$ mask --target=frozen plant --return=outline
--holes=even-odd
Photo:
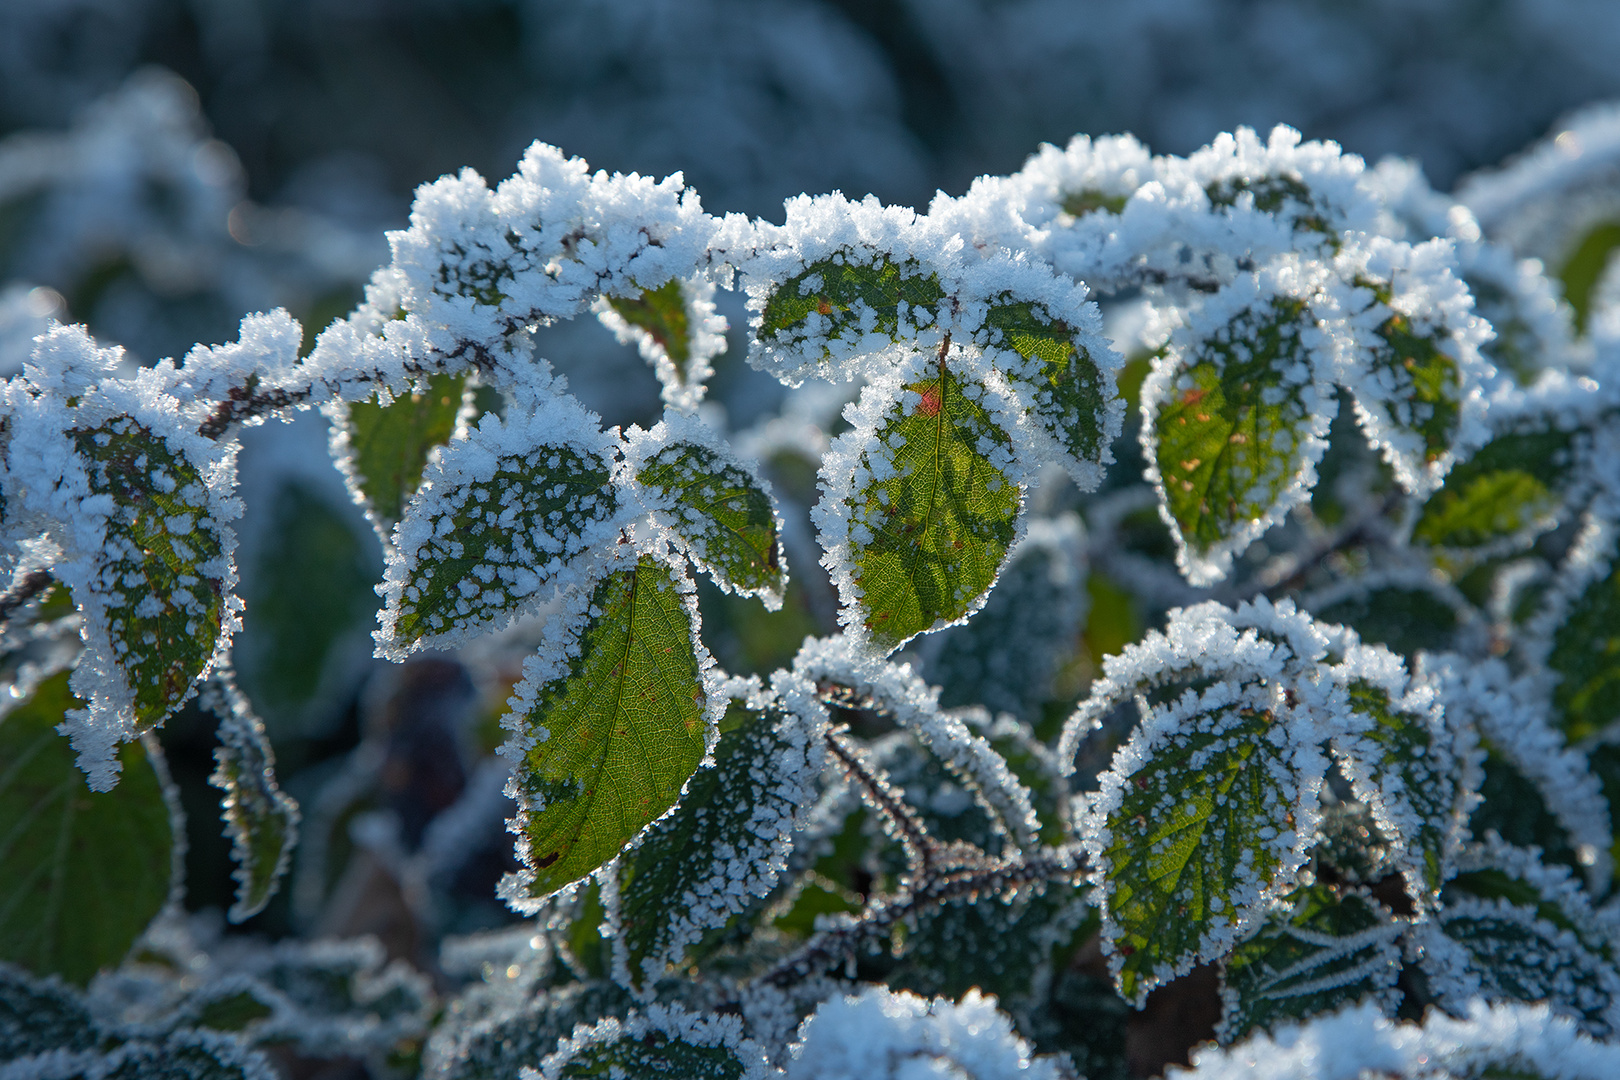
[[[682,180],[606,174],[540,144],[495,188],[469,170],[425,186],[360,306],[300,354],[301,328],[283,311],[246,317],[237,340],[132,371],[79,327],[49,327],[3,392],[3,669],[13,701],[0,721],[0,812],[8,872],[0,889],[0,1076],[263,1075],[268,1047],[360,1055],[381,1071],[408,1059],[442,1080],[500,1076],[1114,1075],[1156,1069],[1207,1037],[1193,1075],[1304,1075],[1340,1041],[1356,1041],[1355,1067],[1403,1075],[1599,1075],[1620,1025],[1620,927],[1610,895],[1620,666],[1620,353],[1604,298],[1578,331],[1544,261],[1525,260],[1407,164],[1359,159],[1280,127],[1264,139],[1243,128],[1186,158],[1156,156],[1130,137],[1077,140],[921,212],[833,195],[790,199],[783,224],[708,214]],[[275,778],[272,741],[233,679],[238,433],[313,407],[333,423],[332,455],[387,551],[375,649],[389,661],[526,640],[499,726],[505,741],[445,813],[357,813],[348,840],[398,867],[418,908],[489,813],[503,769],[517,860],[497,894],[526,924],[446,944],[445,974],[480,972],[439,1009],[425,981],[362,941],[264,946],[181,921],[174,911],[182,821],[154,732],[195,694],[220,720],[214,780],[238,867],[233,921],[248,919],[274,895],[302,823],[320,841],[316,896],[339,817],[391,774],[379,736],[330,785],[310,823]],[[533,346],[537,328],[589,313],[639,347],[665,388],[665,416],[650,428],[604,426]],[[717,289],[746,293],[750,365],[791,389],[788,406],[735,443],[701,402],[723,340]],[[727,673],[706,643],[703,614],[801,607],[820,583],[829,618],[771,671]],[[1215,1020],[1148,1059],[1131,1012],[1161,994],[1204,1001]],[[1534,183],[1503,177],[1469,191],[1556,190],[1613,174],[1529,155]],[[818,567],[786,563],[813,535]],[[818,470],[812,507],[794,468]]]

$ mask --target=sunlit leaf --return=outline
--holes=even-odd
[[[378,396],[348,405],[341,427],[349,449],[353,481],[384,533],[402,517],[406,504],[418,487],[431,450],[450,442],[467,380],[465,374],[438,373],[425,378],[424,385],[393,397],[388,405],[381,404]]]

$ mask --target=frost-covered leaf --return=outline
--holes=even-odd
[[[57,1049],[71,1051],[89,1050],[97,1044],[98,1037],[89,1012],[77,994],[56,980],[34,978],[18,968],[0,961],[0,1063]]]
[[[821,475],[825,494],[813,513],[827,551],[823,561],[833,573],[845,604],[839,620],[886,654],[918,634],[959,621],[981,606],[1017,536],[1023,501],[1022,476],[1015,454],[1010,404],[956,362],[916,359],[863,390],[855,428],[839,438],[822,462]]]
[[[786,583],[786,569],[779,536],[780,525],[768,483],[732,455],[714,433],[696,421],[673,415],[647,433],[631,432],[626,453],[637,481],[650,492],[655,518],[671,530],[681,547],[727,591],[760,596],[772,611],[780,608]]]
[[[1589,522],[1568,559],[1564,575],[1531,629],[1544,641],[1546,668],[1555,681],[1552,689],[1553,721],[1570,741],[1578,741],[1606,730],[1620,714],[1620,558],[1616,558],[1613,527],[1599,521]]]
[[[1401,851],[1400,864],[1413,897],[1424,904],[1434,897],[1445,877],[1451,856],[1463,837],[1467,811],[1471,809],[1464,761],[1471,746],[1457,747],[1430,686],[1418,685],[1398,698],[1390,690],[1405,681],[1394,658],[1380,650],[1363,650],[1369,670],[1376,663],[1387,677],[1373,682],[1377,676],[1350,674],[1346,687],[1354,726],[1352,733],[1341,736],[1334,742],[1357,797],[1370,807],[1382,833],[1396,841]]]
[[[447,647],[502,625],[546,600],[556,586],[580,580],[577,565],[619,535],[621,496],[611,477],[617,440],[571,398],[550,397],[503,420],[487,415],[464,441],[458,441],[427,466],[422,486],[396,528],[383,588],[386,600],[377,637],[380,651],[395,660],[422,647]]]
[[[153,741],[128,742],[118,752],[125,780],[110,793],[89,792],[68,742],[55,731],[68,711],[82,705],[69,691],[66,671],[42,681],[31,697],[10,707],[0,718],[0,867],[0,957],[40,974],[56,974],[81,985],[102,968],[118,963],[170,898],[175,875],[178,813]]]
[[[1398,939],[1401,929],[1382,905],[1362,892],[1338,890],[1319,884],[1302,887],[1281,902],[1252,936],[1238,944],[1222,964],[1223,1016],[1218,1030],[1222,1043],[1237,1041],[1256,1029],[1271,1030],[1369,998],[1390,1012],[1400,995],[1394,988],[1401,962]]]
[[[760,1046],[744,1036],[737,1017],[693,1014],[679,1007],[653,1005],[643,1014],[633,1012],[623,1020],[608,1018],[589,1028],[580,1028],[540,1065],[539,1080],[616,1080],[621,1077],[679,1077],[691,1080],[761,1080],[775,1074]]]
[[[1234,557],[1309,495],[1336,405],[1313,357],[1322,334],[1305,298],[1284,292],[1270,279],[1242,278],[1199,310],[1158,359],[1142,390],[1144,417],[1142,439],[1150,480],[1160,486],[1163,514],[1179,540],[1178,563],[1194,584],[1207,584],[1224,577]]]
[[[363,1052],[386,1054],[401,1040],[423,1036],[436,1006],[429,981],[402,961],[390,961],[375,938],[363,937],[306,942],[288,939],[268,948],[246,949],[215,961],[231,974],[249,977],[271,992],[263,996],[281,1005],[270,1017],[256,1022],[250,1034],[264,1044],[294,1043],[306,1054],[325,1056]]]
[[[1033,1049],[1014,1029],[1010,1018],[996,1009],[997,1000],[970,988],[958,1003],[942,997],[926,999],[907,992],[894,993],[881,986],[868,986],[858,995],[836,995],[823,1002],[801,1025],[786,1068],[787,1080],[910,1080],[923,1077],[1023,1078],[1027,1080],[1056,1080],[1068,1074],[1055,1059],[1035,1056]]]
[[[100,1080],[275,1080],[277,1073],[262,1055],[234,1037],[214,1032],[181,1030],[173,1032],[161,1041],[132,1040],[111,1050],[104,1059],[91,1064],[80,1074]]]
[[[642,991],[681,965],[687,948],[772,890],[793,848],[793,837],[814,802],[823,755],[820,726],[773,705],[762,712],[734,705],[715,751],[715,765],[694,775],[678,809],[652,826],[638,845],[621,856],[617,864],[616,932],[614,942],[616,976]]]
[[[706,674],[710,661],[697,636],[697,617],[690,584],[676,578],[666,563],[645,555],[634,565],[608,572],[589,594],[579,592],[565,611],[553,616],[539,654],[529,660],[505,722],[513,734],[503,751],[513,762],[519,848],[526,869],[508,878],[502,889],[510,902],[524,907],[589,874],[614,856],[675,803],[706,753],[715,723]]]
[[[1338,303],[1349,313],[1347,327],[1356,340],[1338,377],[1354,395],[1357,417],[1371,444],[1380,449],[1404,489],[1424,497],[1439,485],[1454,461],[1489,439],[1482,388],[1494,372],[1478,351],[1488,330],[1471,312],[1472,299],[1456,275],[1454,246],[1439,239],[1416,245],[1376,238],[1341,254],[1336,270],[1355,289],[1339,291]]]
[[[912,342],[920,328],[935,325],[945,293],[937,274],[914,259],[895,260],[882,253],[851,250],[819,260],[774,288],[766,295],[756,333],[761,343],[799,350],[826,360],[834,355],[828,343],[833,341],[862,352],[875,352],[889,344]]]
[[[1572,433],[1556,429],[1500,435],[1450,471],[1443,484],[1423,505],[1413,531],[1413,538],[1436,547],[1497,550],[1526,545],[1534,536],[1556,524],[1563,500],[1563,489],[1573,462]]]
[[[464,374],[436,373],[424,378],[421,384],[383,404],[380,394],[348,405],[334,420],[334,457],[344,463],[356,493],[384,535],[402,518],[405,508],[420,484],[431,451],[450,442],[462,405],[468,377]]]
[[[214,659],[232,611],[229,594],[234,581],[229,554],[235,543],[221,519],[204,472],[151,429],[124,415],[70,434],[85,466],[91,494],[110,499],[104,547],[87,590],[99,612],[87,620],[86,635],[106,633],[129,696],[128,705],[139,731],[152,728],[179,706]],[[76,600],[85,597],[75,584]]]
[[[1594,1036],[1607,1039],[1620,1030],[1620,973],[1615,964],[1617,939],[1613,925],[1593,912],[1583,890],[1564,867],[1543,867],[1533,853],[1494,842],[1475,851],[1445,888],[1444,902],[1433,920],[1419,929],[1423,970],[1437,1002],[1456,1015],[1466,1011],[1471,1000],[1545,1002],[1558,1014],[1568,1016]]]
[[[1092,878],[1104,914],[1103,937],[1122,995],[1139,1003],[1151,988],[1227,952],[1237,934],[1263,914],[1272,900],[1288,890],[1309,846],[1316,788],[1326,770],[1308,721],[1275,699],[1265,684],[1227,681],[1150,711],[1101,779],[1101,789],[1088,808],[1083,835],[1094,860]]]
[[[1340,579],[1300,601],[1322,622],[1342,624],[1354,630],[1363,640],[1384,645],[1393,652],[1410,658],[1421,650],[1438,651],[1454,647],[1470,611],[1466,599],[1454,588],[1425,569],[1397,568],[1384,573],[1375,569],[1363,576]]]
[[[662,398],[673,408],[690,413],[705,394],[704,382],[712,373],[711,359],[726,347],[727,320],[717,315],[713,301],[714,284],[702,279],[681,280],[673,278],[661,286],[630,296],[604,296],[597,304],[598,317],[624,342],[636,342],[642,355],[653,365],[662,386]]]
[[[213,751],[216,767],[209,781],[222,792],[222,818],[232,842],[237,892],[227,918],[238,923],[261,911],[276,891],[290,863],[300,818],[298,804],[278,786],[274,770],[274,755],[263,724],[232,680],[222,678],[215,710],[221,718],[217,733],[221,745]]]
[[[437,1028],[425,1054],[423,1075],[430,1080],[511,1080],[524,1067],[537,1068],[578,1025],[590,1025],[605,1017],[623,1017],[633,1002],[624,990],[610,981],[577,982],[549,989],[509,1007],[497,1010],[464,1028],[456,1029],[453,1019]]]
[[[1065,466],[1083,489],[1095,488],[1102,480],[1102,466],[1110,460],[1108,446],[1121,430],[1123,406],[1114,384],[1122,361],[1097,331],[1081,329],[1050,315],[1044,306],[1006,296],[989,306],[981,335],[998,368],[1028,394],[1032,417],[1066,455]]]

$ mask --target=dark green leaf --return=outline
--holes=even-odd
[[[1604,731],[1620,714],[1620,558],[1609,566],[1607,573],[1596,575],[1570,602],[1559,625],[1553,630],[1546,662],[1549,670],[1558,680],[1553,690],[1553,721],[1572,743]]]
[[[779,606],[785,585],[784,567],[772,499],[760,480],[739,464],[725,459],[717,450],[694,442],[675,441],[651,455],[637,472],[637,479],[666,501],[668,522],[689,548],[695,560],[725,589],[762,595]]]
[[[634,297],[606,297],[607,302],[614,312],[630,326],[645,332],[668,356],[681,382],[687,382],[692,353],[687,306],[681,280],[673,278],[657,289],[646,290]]]
[[[899,333],[900,305],[906,305],[910,325],[926,325],[937,321],[937,308],[945,294],[935,273],[926,273],[914,259],[896,262],[881,254],[871,256],[867,263],[851,251],[820,260],[776,288],[766,300],[758,334],[765,341],[804,339],[823,342],[832,339],[855,343],[873,332],[893,338]],[[823,355],[830,354],[823,343]]]
[[[1500,435],[1468,460],[1453,467],[1441,488],[1425,503],[1413,531],[1414,538],[1438,547],[1475,548],[1507,542],[1523,547],[1537,534],[1554,525],[1561,505],[1560,488],[1572,462],[1571,433],[1555,430]]]
[[[23,971],[8,964],[0,963],[0,1063],[57,1049],[78,1051],[94,1049],[99,1037],[88,1012],[76,993],[56,981],[32,978]]]
[[[416,491],[431,450],[450,442],[467,380],[465,375],[440,373],[426,377],[424,385],[397,396],[385,407],[377,396],[349,405],[343,427],[351,450],[355,482],[384,533],[402,517],[406,503]]]
[[[1100,463],[1108,443],[1119,431],[1109,407],[1118,399],[1110,376],[1104,374],[1088,350],[1076,344],[1074,329],[1062,320],[1053,319],[1039,306],[1008,299],[991,305],[986,318],[987,341],[992,346],[1011,350],[1028,363],[1016,365],[999,363],[1016,382],[1030,386],[1034,417],[1069,455],[1080,463]]]
[[[146,760],[153,744],[135,741],[121,747],[122,782],[109,793],[89,792],[67,740],[54,730],[69,709],[83,706],[69,691],[67,672],[46,679],[29,699],[11,707],[0,719],[0,867],[0,960],[12,961],[40,975],[56,974],[81,985],[102,968],[118,963],[168,900],[174,871],[173,810],[158,771]]]
[[[227,917],[238,923],[261,911],[273,896],[288,866],[297,835],[299,812],[297,803],[279,787],[274,773],[274,754],[263,726],[233,683],[221,688],[225,699],[217,708],[221,714],[218,734],[221,744],[214,752],[216,767],[209,781],[223,793],[221,815],[233,844],[232,855],[239,866],[233,875],[237,882],[236,897]]]

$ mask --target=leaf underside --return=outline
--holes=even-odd
[[[424,388],[399,395],[386,407],[376,397],[349,405],[346,430],[353,451],[355,476],[368,504],[385,528],[399,521],[410,498],[417,491],[432,448],[447,444],[452,437],[466,382],[466,375],[438,373],[428,377]]]
[[[648,334],[670,359],[682,384],[687,382],[691,359],[691,346],[688,311],[683,286],[680,279],[672,279],[656,289],[645,290],[635,297],[607,297],[607,303],[627,324]]]
[[[596,588],[591,599],[592,617],[565,674],[539,688],[521,726],[528,732],[547,733],[519,762],[515,778],[526,806],[520,816],[534,896],[545,896],[599,868],[676,802],[705,753],[705,688],[695,648],[693,622],[668,567],[645,557],[634,568],[609,574]]]

